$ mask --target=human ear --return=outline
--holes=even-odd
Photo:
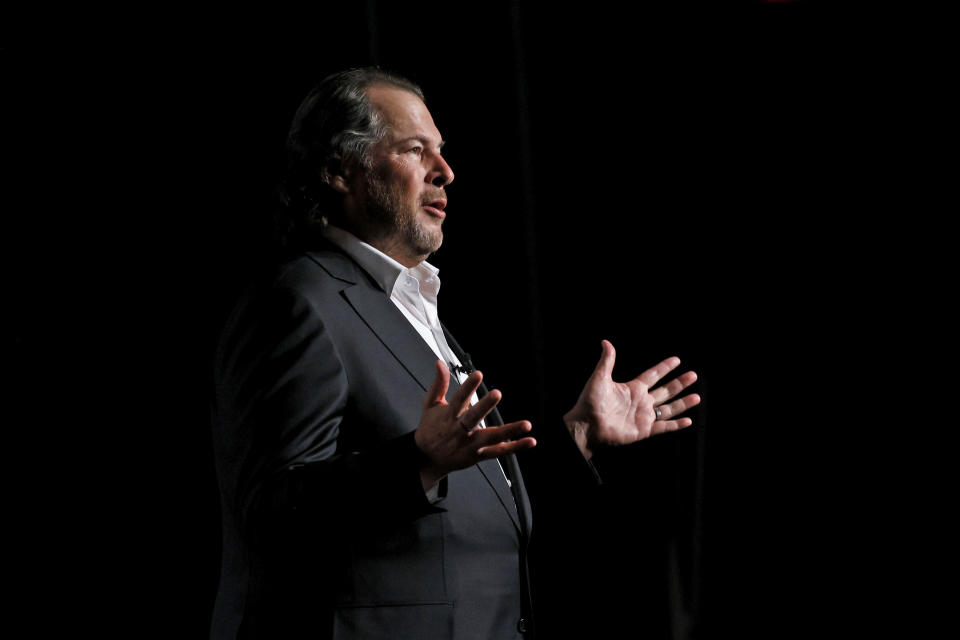
[[[352,193],[354,184],[354,178],[356,174],[355,167],[349,166],[337,159],[329,162],[321,168],[321,176],[324,182],[340,194],[344,195],[348,195]]]
[[[348,177],[340,173],[332,174],[325,172],[325,180],[329,186],[338,192],[345,195],[350,193],[351,189]]]

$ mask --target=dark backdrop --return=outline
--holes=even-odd
[[[454,169],[444,246],[432,261],[442,269],[441,314],[492,384],[502,390],[504,416],[549,422],[571,406],[607,338],[618,348],[616,378],[627,379],[670,354],[701,373],[694,428],[606,455],[607,497],[576,514],[537,477],[535,501],[543,510],[536,554],[542,622],[548,631],[578,630],[588,637],[785,637],[821,628],[823,621],[852,606],[849,590],[868,565],[870,543],[841,524],[869,503],[860,474],[835,471],[855,437],[824,429],[853,363],[870,367],[872,351],[857,305],[872,306],[875,287],[899,277],[877,257],[892,232],[853,206],[878,187],[866,177],[890,137],[876,136],[870,101],[882,55],[837,13],[800,4],[658,5],[631,14],[614,7],[545,8],[511,1],[411,10],[372,0],[277,22],[253,15],[198,16],[196,21],[156,16],[118,34],[5,50],[11,96],[7,135],[16,161],[9,174],[18,198],[6,252],[14,300],[11,352],[14,406],[23,418],[13,436],[27,525],[23,529],[26,596],[68,604],[70,625],[108,629],[126,625],[165,637],[203,637],[217,582],[219,517],[209,438],[209,358],[224,312],[269,252],[269,216],[287,126],[301,97],[324,75],[349,65],[380,64],[422,84]],[[43,614],[31,620],[41,629],[65,621]]]

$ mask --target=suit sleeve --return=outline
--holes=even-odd
[[[414,442],[412,432],[363,451],[343,451],[337,448],[341,429],[349,426],[348,381],[341,358],[318,309],[296,291],[278,287],[242,306],[229,322],[217,357],[216,426],[226,460],[224,494],[250,543],[270,545],[297,535],[337,537],[396,525],[442,509],[431,506],[421,486],[419,470],[426,460]]]

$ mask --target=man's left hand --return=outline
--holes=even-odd
[[[601,358],[583,390],[574,408],[564,416],[564,421],[585,457],[589,460],[599,447],[628,444],[665,432],[677,430],[692,425],[691,418],[676,417],[701,402],[700,395],[692,394],[672,400],[682,391],[697,380],[696,373],[689,371],[660,386],[654,386],[681,363],[678,357],[668,358],[626,383],[613,382],[612,375],[616,353],[611,343],[603,339]]]

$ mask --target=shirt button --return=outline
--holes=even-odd
[[[517,630],[522,634],[527,633],[527,623],[525,618],[520,618],[517,623]]]

